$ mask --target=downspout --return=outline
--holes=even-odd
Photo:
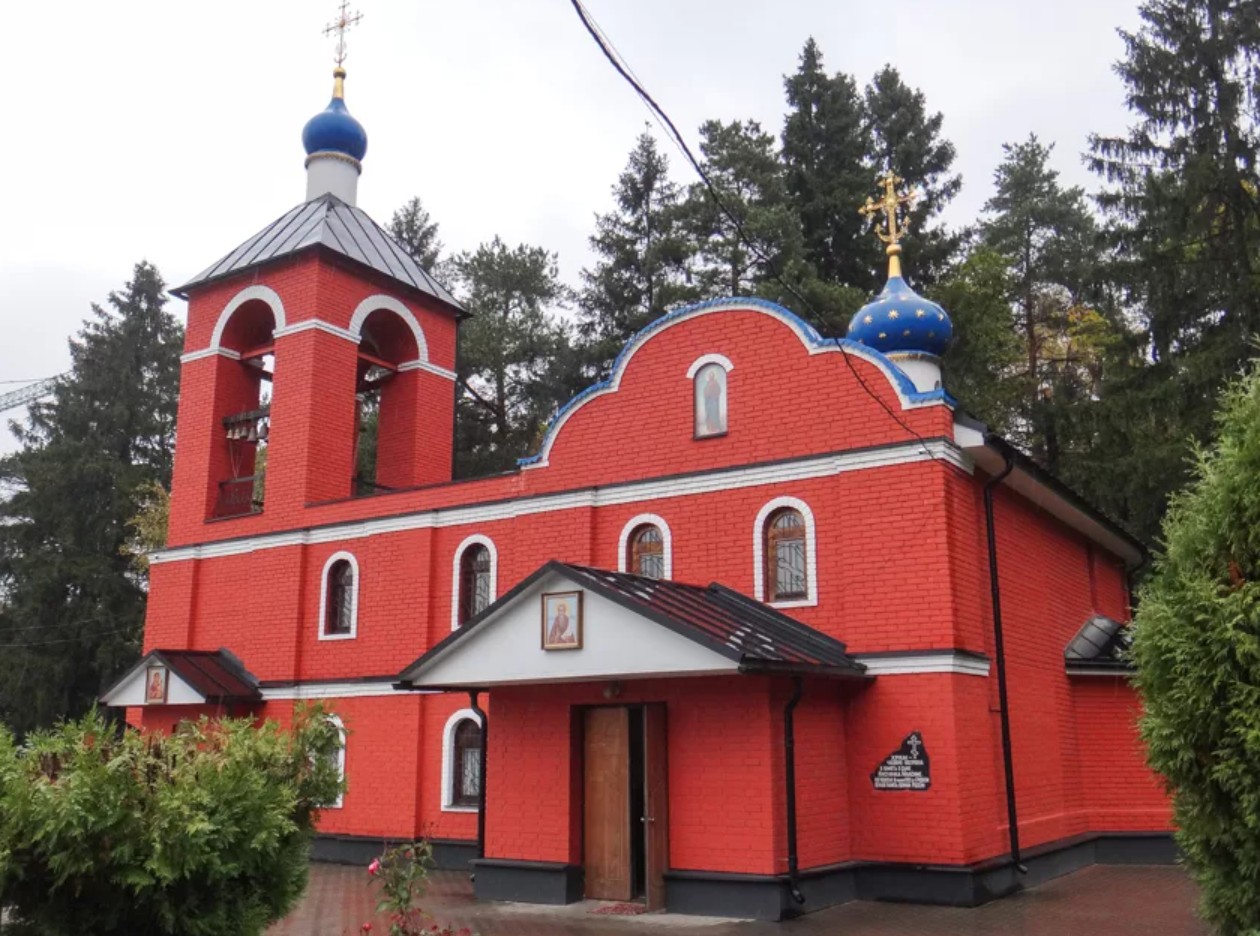
[[[1002,471],[988,480],[983,489],[994,634],[995,661],[997,670],[1001,729],[1010,851],[1012,862],[1020,873],[1028,873],[1021,861],[1008,699],[1006,666],[1001,608],[1001,599],[995,531],[993,491],[1011,472],[1014,466],[1014,459],[1008,451],[1004,454],[1005,466]]]
[[[794,712],[803,695],[803,679],[797,675],[793,681],[794,687],[793,692],[784,709],[784,736],[786,791],[786,812],[788,855],[788,878],[790,895],[797,904],[804,904],[806,899],[799,887],[799,866],[798,855],[794,720]]]
[[[470,699],[470,708],[479,718],[481,725],[481,745],[479,755],[479,780],[476,858],[481,859],[485,857],[486,788],[487,784],[486,770],[488,743],[488,716],[478,705],[479,690],[471,689],[469,693]]]

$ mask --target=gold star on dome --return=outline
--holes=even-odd
[[[895,320],[899,318],[899,312],[894,309],[889,311],[888,318],[891,320]]]
[[[945,317],[944,313],[942,312],[938,312],[937,315],[938,321],[943,321]]]
[[[907,328],[907,329],[903,330],[902,336],[905,337],[909,337],[911,334],[911,330]]]
[[[878,334],[878,338],[882,339],[886,339],[887,336],[885,332],[881,332]]]
[[[915,311],[916,318],[924,318],[926,314],[924,310],[920,308]]]
[[[869,325],[873,323],[873,316],[869,314],[863,318],[864,323]]]
[[[929,340],[935,338],[935,332],[933,331],[929,331],[928,336]]]

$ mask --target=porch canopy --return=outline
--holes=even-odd
[[[154,705],[196,705],[261,701],[261,696],[257,681],[227,649],[212,651],[175,650],[155,649],[149,652],[110,687],[101,697],[102,704],[112,707]]]
[[[480,689],[517,684],[747,673],[813,675],[862,678],[866,667],[849,656],[843,643],[723,585],[696,586],[550,561],[415,661],[399,676],[399,688],[437,690]]]

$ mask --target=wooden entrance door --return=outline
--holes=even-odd
[[[644,705],[644,770],[645,774],[644,795],[645,811],[643,819],[646,864],[645,885],[647,910],[665,909],[665,886],[664,873],[669,867],[666,720],[666,706],[662,703]]]
[[[632,881],[630,831],[630,758],[629,709],[625,707],[590,708],[585,712],[584,735],[584,862],[585,894],[589,899],[628,900],[632,897]]]

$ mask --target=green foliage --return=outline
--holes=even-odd
[[[459,254],[449,264],[463,304],[472,316],[462,324],[457,369],[464,392],[459,399],[456,462],[458,475],[465,476],[509,469],[530,450],[546,422],[572,390],[562,369],[570,363],[567,333],[554,311],[568,300],[569,292],[560,281],[555,255],[542,248],[522,244],[510,249],[497,237],[473,251]]]
[[[123,289],[108,296],[108,307],[93,306],[93,314],[70,344],[72,369],[50,400],[32,405],[25,425],[13,427],[22,448],[0,461],[0,489],[11,492],[0,503],[0,646],[0,718],[20,733],[87,710],[111,679],[137,658],[147,583],[124,548],[133,534],[127,523],[137,516],[155,484],[169,489],[183,329],[165,309],[164,284],[155,267],[141,262]]]
[[[443,245],[438,235],[439,226],[424,207],[420,198],[415,195],[401,207],[395,211],[388,226],[389,233],[424,270],[434,274],[440,263]]]
[[[270,721],[260,726],[248,719],[184,723],[170,736],[127,730],[119,734],[94,711],[80,720],[35,733],[19,748],[8,730],[0,730],[0,905],[8,905],[18,931],[58,936],[256,936],[291,909],[305,889],[313,824],[320,804],[334,800],[342,785],[334,762],[341,734],[318,706],[299,709],[289,732]]]
[[[1142,731],[1151,765],[1165,777],[1173,793],[1178,840],[1201,887],[1203,916],[1224,936],[1260,932],[1260,769],[1260,593],[1260,369],[1253,368],[1247,377],[1227,389],[1218,419],[1219,437],[1213,448],[1196,453],[1192,484],[1173,498],[1163,527],[1165,548],[1141,594],[1133,649],[1145,708]]]
[[[166,545],[169,517],[170,495],[166,488],[156,481],[147,481],[138,486],[139,510],[127,523],[130,533],[122,548],[123,553],[130,558],[133,569],[142,574],[148,571],[148,553],[159,550]],[[261,467],[256,462],[255,471],[256,476],[262,474]]]
[[[596,217],[596,230],[589,243],[597,258],[595,264],[582,272],[583,287],[579,304],[579,331],[583,338],[588,375],[595,378],[606,374],[619,350],[634,333],[673,308],[697,297],[696,290],[687,282],[691,248],[684,228],[680,188],[669,178],[668,161],[658,148],[655,139],[646,131],[639,137],[613,190],[614,210]]]

